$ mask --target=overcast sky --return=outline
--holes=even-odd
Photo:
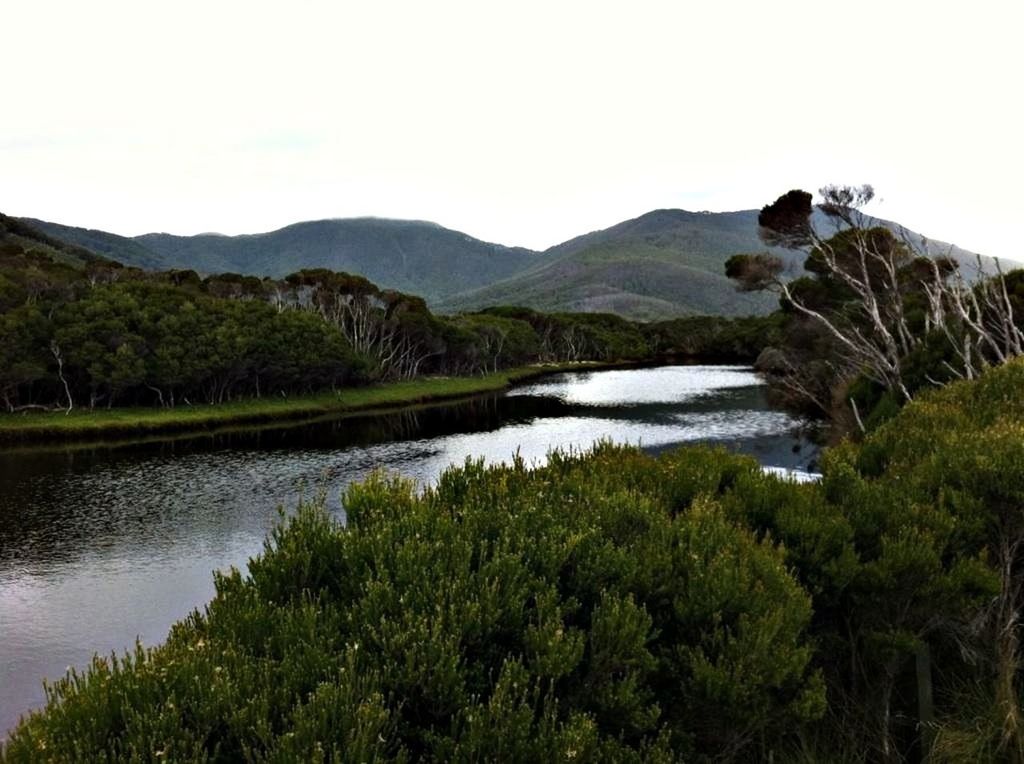
[[[988,254],[1022,260],[1019,231],[1024,173],[1021,14],[1012,2],[637,2],[323,2],[62,2],[3,0],[0,54],[0,211],[128,234],[266,231],[305,219],[370,215],[432,220],[487,240],[540,248],[660,207],[721,210],[758,208],[792,187],[814,190],[827,183],[873,183],[881,199],[871,210],[931,236]]]

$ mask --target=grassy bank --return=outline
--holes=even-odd
[[[167,433],[196,432],[231,426],[308,419],[329,415],[420,404],[463,397],[502,390],[516,382],[557,371],[597,367],[592,363],[528,366],[475,377],[438,377],[353,388],[301,397],[248,399],[221,404],[181,406],[170,409],[141,408],[77,409],[66,415],[62,412],[37,412],[21,414],[0,415],[0,443],[17,444],[46,441],[85,440]]]

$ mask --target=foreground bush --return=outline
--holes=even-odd
[[[1024,754],[1018,614],[1024,604],[1024,361],[917,399],[860,444],[846,444],[827,453],[820,484],[795,484],[761,472],[753,461],[706,449],[686,449],[653,458],[631,448],[600,445],[590,454],[553,454],[546,467],[466,465],[446,471],[435,488],[419,494],[406,482],[379,474],[345,496],[347,527],[341,528],[319,507],[303,507],[274,534],[247,572],[220,576],[211,605],[174,628],[165,646],[95,665],[52,686],[48,707],[13,731],[5,761],[321,761],[422,760],[445,761],[922,761],[1022,761]]]
[[[24,723],[9,742],[8,761],[125,759],[294,761],[407,759],[511,761],[673,759],[684,753],[738,752],[822,713],[824,696],[804,633],[811,617],[810,598],[786,570],[781,550],[729,521],[714,497],[756,466],[747,460],[701,450],[680,452],[656,460],[632,449],[604,445],[589,455],[554,455],[549,466],[531,471],[522,463],[487,468],[476,462],[446,472],[436,489],[419,496],[407,482],[379,476],[351,489],[345,499],[349,527],[341,529],[318,507],[304,507],[273,536],[246,576],[236,572],[217,578],[217,595],[207,609],[175,627],[166,645],[112,662],[98,660],[84,677],[74,675],[52,686],[47,710]]]

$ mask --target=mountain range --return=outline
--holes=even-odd
[[[715,213],[663,208],[540,251],[486,242],[430,222],[373,218],[355,218],[301,222],[267,233],[232,236],[205,234],[190,236],[154,233],[131,237],[28,218],[19,219],[24,227],[40,231],[45,239],[145,269],[192,269],[204,274],[227,272],[279,278],[300,269],[320,267],[362,275],[381,286],[421,295],[439,312],[457,312],[497,305],[520,305],[546,311],[613,312],[633,319],[650,320],[693,314],[734,315],[767,313],[777,304],[773,295],[738,292],[724,274],[724,261],[733,254],[765,250],[757,235],[757,210]],[[800,274],[803,255],[785,250],[771,250],[783,258],[791,275]],[[974,263],[975,255],[953,247],[952,254],[966,264]]]

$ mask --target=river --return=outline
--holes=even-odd
[[[59,678],[70,666],[84,667],[94,654],[121,653],[138,639],[147,646],[162,642],[171,624],[212,598],[212,570],[245,565],[278,520],[278,507],[293,508],[299,496],[326,491],[329,507],[343,519],[340,495],[345,485],[383,466],[427,484],[449,465],[478,455],[490,461],[507,460],[516,452],[529,461],[542,462],[550,448],[585,448],[600,438],[637,444],[652,451],[705,441],[755,456],[766,467],[813,471],[814,448],[794,432],[798,422],[767,404],[762,383],[749,368],[732,366],[671,366],[644,369],[561,373],[498,394],[403,412],[149,442],[0,451],[0,740],[25,711],[43,704],[42,678]]]

